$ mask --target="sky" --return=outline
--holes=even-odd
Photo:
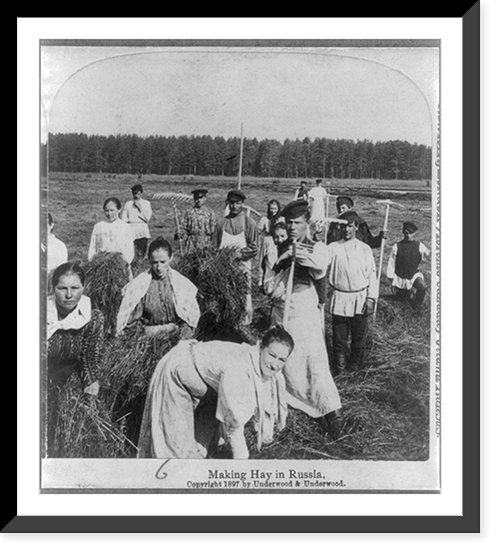
[[[41,140],[45,142],[47,133],[78,133],[108,135],[126,134],[176,136],[184,135],[239,136],[243,127],[244,137],[262,139],[286,139],[321,138],[381,141],[398,139],[431,146],[435,133],[439,89],[439,48],[359,48],[207,47],[121,47],[41,45]]]

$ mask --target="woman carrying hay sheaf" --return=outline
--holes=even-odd
[[[293,338],[280,326],[267,331],[261,342],[255,345],[218,341],[199,342],[195,340],[183,340],[163,357],[157,365],[150,383],[143,416],[138,447],[138,458],[185,459],[205,459],[218,443],[220,424],[222,425],[222,437],[228,442],[233,459],[249,459],[249,452],[244,433],[245,424],[253,419],[257,440],[257,448],[272,441],[275,428],[281,429],[285,426],[287,410],[283,377],[281,373],[294,346]],[[214,406],[208,417],[203,408],[210,404]]]
[[[129,265],[129,270],[135,255],[134,242],[134,236],[129,225],[119,217],[121,206],[121,202],[116,198],[112,197],[106,199],[103,205],[105,220],[99,222],[94,225],[91,237],[88,253],[88,259],[90,262],[96,253],[103,252],[116,252],[120,253]],[[130,277],[133,276],[130,269]]]
[[[55,422],[57,415],[57,398],[59,389],[62,388],[72,374],[76,373],[81,381],[83,390],[87,398],[97,396],[99,389],[99,364],[102,357],[104,342],[104,318],[100,310],[92,308],[90,298],[83,294],[85,275],[83,269],[77,264],[67,262],[57,267],[54,271],[51,279],[53,294],[49,295],[47,305],[47,352],[48,398],[48,452],[51,448]]]
[[[148,257],[150,264],[150,269],[140,274],[125,286],[122,293],[122,301],[118,312],[116,333],[120,334],[125,328],[143,324],[145,334],[155,335],[159,333],[178,334],[180,339],[191,337],[200,317],[200,311],[196,296],[197,288],[191,281],[170,267],[172,248],[168,241],[160,237],[151,242],[148,251]]]

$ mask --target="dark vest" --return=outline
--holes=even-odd
[[[398,243],[398,249],[395,262],[395,272],[400,278],[411,279],[418,270],[418,267],[421,261],[421,255],[419,249],[420,243],[417,241],[409,241],[407,242],[403,240]]]

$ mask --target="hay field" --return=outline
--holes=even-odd
[[[364,370],[354,374],[348,373],[334,376],[344,407],[345,423],[342,437],[335,443],[322,433],[318,425],[300,412],[292,410],[287,426],[276,438],[274,443],[256,452],[250,428],[248,434],[252,458],[409,460],[424,460],[428,458],[429,444],[430,293],[426,299],[423,312],[417,317],[408,306],[394,302],[391,297],[389,282],[384,274],[390,248],[401,238],[402,221],[413,220],[419,228],[418,238],[430,248],[432,241],[430,189],[425,182],[336,181],[331,181],[331,194],[349,194],[355,200],[355,209],[366,219],[374,235],[382,228],[385,208],[376,202],[382,198],[389,198],[403,205],[404,209],[391,209],[384,253],[384,266],[376,321],[371,326],[368,354]],[[188,192],[203,183],[209,190],[207,205],[222,216],[227,190],[236,187],[236,179],[219,177],[199,178],[188,176],[171,177],[151,175],[122,175],[57,173],[50,175],[48,183],[43,182],[42,187],[47,187],[47,207],[55,221],[54,233],[67,244],[70,260],[85,262],[93,224],[103,219],[102,204],[106,197],[116,196],[124,203],[131,198],[130,186],[139,182],[144,186],[144,198],[151,200],[154,215],[150,223],[152,239],[162,235],[174,245],[174,263],[179,260],[179,246],[173,239],[175,222],[172,204],[165,200],[152,200],[153,194],[160,192]],[[244,178],[242,184],[249,205],[264,215],[269,199],[277,199],[282,206],[291,201],[299,180]],[[256,336],[264,329],[269,311],[266,298],[255,288],[254,301],[255,315],[252,329]],[[134,448],[120,447],[113,453],[107,448],[102,456],[132,456]],[[431,263],[427,260],[420,265],[427,283],[431,283]],[[330,349],[331,333],[328,314],[326,320],[327,345]],[[334,200],[330,202],[330,215],[335,216]],[[373,250],[377,267],[380,250]],[[216,456],[224,457],[228,452],[222,449]],[[190,204],[180,204],[181,211]],[[77,450],[70,455],[78,456]]]

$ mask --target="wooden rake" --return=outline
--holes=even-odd
[[[180,203],[192,202],[192,196],[184,193],[176,192],[166,192],[164,193],[157,193],[153,195],[153,199],[168,200],[172,202],[174,213],[175,220],[176,224],[177,234],[179,234],[180,230],[180,226],[178,214],[178,209],[177,204]],[[179,243],[181,255],[183,255],[183,248],[182,241],[180,238]]]

